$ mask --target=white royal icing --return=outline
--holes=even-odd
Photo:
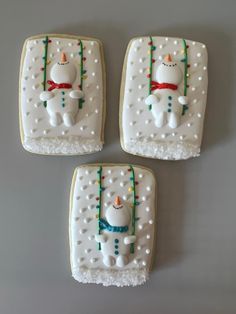
[[[100,186],[97,182],[100,165],[86,165],[76,168],[71,191],[70,218],[69,228],[70,234],[71,264],[72,274],[74,278],[80,282],[100,283],[104,285],[129,286],[139,285],[145,282],[148,278],[154,251],[155,227],[155,179],[152,173],[148,170],[141,167],[133,166],[135,177],[135,192],[138,197],[135,209],[135,234],[132,233],[132,217],[133,194],[130,167],[129,165],[102,165],[102,176],[101,187],[106,188],[102,191],[101,202],[101,220],[105,222],[106,228],[98,228],[99,222],[98,218],[99,210],[96,206],[100,203],[98,199]],[[131,250],[133,244],[134,251]],[[99,242],[101,246],[99,251]]]
[[[180,61],[184,58],[184,48],[182,39],[176,38],[152,37],[153,44],[156,48],[153,52],[153,57],[154,61],[152,71],[152,80],[160,83],[175,84],[177,89],[155,89],[149,96],[149,85],[148,70],[150,66],[150,37],[143,37],[132,40],[127,53],[123,82],[124,85],[121,92],[120,115],[121,143],[124,150],[130,153],[153,158],[172,160],[184,159],[199,156],[203,130],[204,115],[206,104],[208,79],[207,74],[207,51],[205,45],[197,42],[186,40],[188,61],[187,78],[188,89],[186,97],[184,94],[184,63]],[[183,116],[182,111],[183,105],[187,105],[188,109]],[[152,110],[148,109],[148,105],[152,105]]]
[[[47,74],[46,79],[52,81],[56,84],[69,84],[72,86],[65,88],[61,87],[48,91],[51,85],[47,83],[45,92],[43,89],[43,73],[44,62],[43,58],[45,46],[43,42],[47,35],[40,36],[31,38],[26,41],[22,59],[20,83],[20,115],[22,143],[25,149],[32,152],[42,154],[70,155],[92,153],[101,150],[103,145],[104,103],[104,93],[103,60],[101,54],[101,45],[97,40],[91,39],[82,39],[84,60],[83,65],[86,72],[84,76],[82,92],[79,87],[81,77],[80,68],[80,47],[78,43],[81,38],[73,36],[48,35],[49,40],[47,57],[48,63],[46,69]],[[83,105],[82,109],[78,106],[79,99],[84,99]],[[44,105],[44,101],[48,101],[45,109]]]

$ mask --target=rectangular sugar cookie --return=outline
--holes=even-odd
[[[208,82],[207,69],[207,52],[205,44],[178,38],[168,38],[155,36],[134,38],[128,47],[124,63],[120,99],[120,132],[122,148],[129,153],[146,157],[171,160],[179,160],[199,156],[202,138],[204,117],[207,97],[207,86]]]
[[[75,155],[93,153],[101,150],[103,146],[103,141],[105,113],[105,76],[103,52],[101,42],[96,39],[67,35],[55,35],[51,34],[34,36],[26,40],[23,49],[21,61],[19,94],[20,110],[20,130],[23,147],[27,150],[34,153],[52,155]]]
[[[156,221],[155,210],[156,185],[154,176],[150,170],[139,166],[119,164],[92,164],[78,167],[75,171],[72,183],[70,201],[69,231],[70,237],[70,255],[72,275],[78,281],[84,283],[95,283],[107,286],[111,285],[120,286],[135,286],[144,283],[148,278],[154,252]]]

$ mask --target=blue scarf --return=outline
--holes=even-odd
[[[111,226],[105,219],[101,218],[99,222],[100,230],[107,230],[111,232],[118,232],[123,233],[128,231],[128,226]]]

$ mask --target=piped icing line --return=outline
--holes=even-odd
[[[84,69],[84,61],[87,59],[84,56],[84,51],[83,53],[84,48],[82,40],[81,41],[80,39],[78,44],[80,47],[79,56],[80,54],[80,83],[79,87],[82,92],[83,90],[83,82],[87,77],[85,75],[87,71],[85,70]],[[81,98],[78,100],[79,104],[79,109],[82,109],[83,107],[84,100],[85,99]]]
[[[98,205],[96,207],[98,210],[98,215],[97,213],[98,219],[98,234],[101,234],[101,223],[100,225],[101,218],[102,200],[102,193],[105,189],[102,185],[102,179],[104,179],[104,177],[102,175],[102,166],[100,166],[97,172],[98,176],[97,182],[98,184],[98,197],[95,199],[98,201]],[[98,248],[100,251],[101,249],[101,244],[99,241]]]
[[[43,68],[40,69],[43,70],[43,88],[44,92],[46,90],[47,78],[47,66],[48,62],[47,58],[48,54],[48,43],[52,42],[51,41],[47,35],[43,41],[44,45],[44,54],[42,58],[44,60],[44,64]],[[47,101],[44,101],[44,106],[46,109],[47,105]]]
[[[187,96],[188,80],[188,53],[187,51],[188,47],[186,43],[186,40],[184,39],[182,39],[184,49],[183,47],[184,59],[180,60],[183,62],[184,62],[184,96]],[[183,116],[188,109],[188,107],[189,106],[185,105],[184,104],[182,114]]]
[[[157,47],[153,45],[153,40],[151,36],[149,36],[150,41],[149,42],[148,44],[150,47],[148,51],[149,57],[149,69],[148,67],[149,72],[147,76],[149,79],[149,96],[152,92],[152,78],[153,68],[153,64],[155,61],[153,58],[153,52],[156,48]],[[149,110],[153,109],[152,108],[152,105],[149,105]]]
[[[137,202],[138,197],[136,194],[136,185],[139,183],[135,181],[135,173],[132,165],[129,165],[129,167],[128,171],[131,172],[130,180],[132,184],[130,188],[129,187],[129,192],[132,192],[133,197],[132,210],[132,230],[131,234],[134,235],[135,235],[136,229],[136,206],[140,204],[141,203]],[[130,253],[134,253],[134,244],[133,242],[130,246]]]

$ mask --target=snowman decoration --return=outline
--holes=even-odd
[[[164,59],[164,60],[158,67],[156,73],[156,81],[152,81],[151,90],[154,92],[145,99],[145,103],[148,105],[152,105],[152,113],[155,119],[155,123],[156,127],[160,128],[168,123],[168,126],[173,129],[177,128],[180,124],[183,106],[188,104],[188,97],[180,95],[178,89],[178,85],[183,81],[183,75],[181,70],[178,64],[172,60],[172,59],[169,53]]]
[[[55,63],[52,67],[50,72],[51,80],[46,81],[50,86],[47,91],[43,91],[40,95],[40,101],[47,101],[47,111],[49,115],[50,119],[50,124],[54,127],[58,126],[63,122],[66,127],[70,127],[74,125],[76,121],[76,116],[78,112],[78,99],[83,98],[83,92],[79,90],[74,90],[71,85],[75,82],[77,75],[77,71],[75,65],[68,61],[67,60],[65,53],[62,53],[60,62]]]
[[[125,205],[121,203],[119,196],[117,196],[113,205],[112,205],[106,210],[105,219],[100,219],[100,229],[103,233],[95,236],[95,241],[101,243],[101,251],[103,255],[103,262],[108,268],[116,264],[119,267],[123,267],[128,264],[129,260],[130,244],[136,241],[136,235],[129,235],[129,227],[131,218],[129,209]]]

